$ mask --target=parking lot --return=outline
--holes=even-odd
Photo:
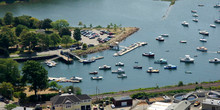
[[[82,38],[81,42],[88,44],[87,45],[91,44],[98,45],[100,42],[103,43],[110,40],[113,35],[111,35],[111,33],[105,30],[101,30],[101,31],[94,29],[92,30],[81,30],[81,38]]]

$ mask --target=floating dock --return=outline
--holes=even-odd
[[[79,83],[80,81],[79,80],[75,80],[67,79],[64,77],[57,78],[53,77],[48,77],[49,82],[50,81],[54,81],[62,83],[68,83],[66,82],[75,83]]]
[[[137,48],[148,44],[145,42],[137,42],[139,43],[135,43],[131,45],[128,47],[126,47],[120,51],[114,54],[114,56],[121,56]]]

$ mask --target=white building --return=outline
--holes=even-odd
[[[203,99],[202,106],[202,110],[220,110],[220,100],[210,99],[205,99],[204,101]]]

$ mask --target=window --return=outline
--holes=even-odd
[[[68,102],[66,104],[65,102],[66,108],[71,108],[71,104],[72,103]]]

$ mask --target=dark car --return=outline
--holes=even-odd
[[[88,47],[94,47],[94,44],[89,44]]]
[[[82,48],[80,47],[76,47],[76,50],[80,50]]]
[[[0,95],[0,101],[3,102],[4,102],[4,97]]]

